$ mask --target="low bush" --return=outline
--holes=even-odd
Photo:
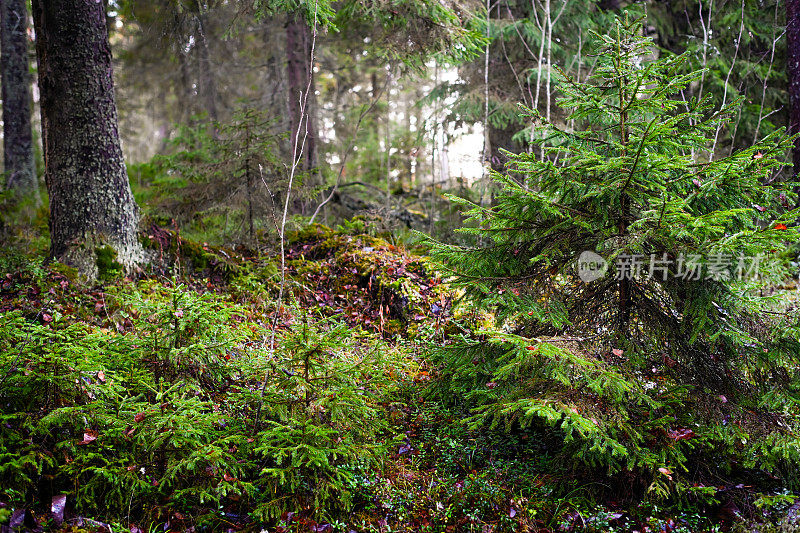
[[[216,296],[196,293],[182,285],[147,282],[117,290],[110,309],[116,330],[78,324],[33,321],[14,311],[0,316],[0,402],[0,500],[17,508],[48,508],[52,496],[66,495],[69,513],[144,527],[159,524],[177,529],[254,520],[274,524],[283,514],[302,512],[322,524],[346,515],[355,497],[352,468],[376,469],[394,438],[390,426],[380,414],[380,403],[393,386],[391,377],[404,372],[398,353],[372,336],[331,319],[320,319],[291,308],[283,310],[272,351],[267,328],[248,318],[248,311]]]

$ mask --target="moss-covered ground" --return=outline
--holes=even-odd
[[[83,285],[71,269],[34,255],[7,252],[0,263],[0,527],[4,530],[117,531],[423,532],[588,531],[792,531],[800,500],[766,471],[748,481],[715,476],[712,464],[695,482],[694,498],[652,493],[650,482],[632,470],[611,476],[563,458],[563,435],[551,427],[471,429],[463,422],[472,414],[458,399],[443,400],[436,387],[444,372],[428,355],[455,335],[475,335],[470,329],[487,321],[453,305],[456,297],[426,258],[372,236],[333,231],[317,224],[295,234],[287,246],[283,297],[278,305],[281,282],[280,257],[183,240],[172,230],[152,226],[145,239],[156,260],[151,270],[122,280],[109,274],[99,285]]]

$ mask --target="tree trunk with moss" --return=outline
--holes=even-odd
[[[119,139],[117,110],[115,103],[111,51],[108,40],[104,3],[85,0],[32,0],[38,62],[45,159],[45,176],[50,205],[51,256],[78,269],[80,273],[91,279],[98,276],[98,255],[107,258],[109,248],[113,250],[116,260],[127,272],[144,259],[144,252],[137,238],[138,210],[130,188]]]
[[[31,115],[31,79],[29,71],[27,42],[28,14],[24,0],[1,0],[0,5],[0,44],[2,51],[2,84],[3,116],[5,188],[13,192],[17,199],[31,199],[37,206],[41,201],[38,189],[32,138]]]

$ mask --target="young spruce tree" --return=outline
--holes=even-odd
[[[534,111],[527,110],[542,148],[512,157],[508,175],[493,174],[499,190],[494,206],[483,207],[460,200],[479,244],[470,248],[433,243],[433,251],[474,310],[492,315],[497,325],[438,350],[446,369],[444,384],[450,394],[464,394],[476,409],[473,421],[528,425],[534,422],[558,427],[571,453],[590,464],[616,469],[639,467],[665,477],[687,462],[687,450],[732,439],[732,429],[718,420],[691,419],[690,405],[712,399],[741,418],[745,438],[757,431],[738,406],[755,407],[762,395],[791,387],[795,377],[771,370],[796,366],[799,352],[797,318],[756,288],[789,274],[778,252],[797,237],[791,184],[779,180],[779,171],[792,140],[779,131],[747,149],[722,158],[708,152],[717,129],[723,127],[739,102],[712,111],[708,99],[684,101],[680,91],[701,77],[701,71],[684,75],[687,56],[658,55],[637,20],[618,19],[607,35],[596,35],[596,66],[586,81],[563,76],[559,85],[568,126],[548,122]],[[694,422],[708,424],[703,431],[685,429]],[[750,467],[767,460],[750,455]]]

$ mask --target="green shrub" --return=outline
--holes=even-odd
[[[683,102],[680,91],[703,75],[701,71],[682,75],[687,56],[654,55],[650,40],[643,38],[639,21],[618,19],[608,35],[595,35],[597,64],[587,82],[564,76],[559,85],[570,129],[548,121],[534,110],[526,110],[542,149],[513,156],[508,175],[492,175],[499,189],[494,205],[488,207],[453,198],[468,212],[472,226],[463,230],[476,238],[477,245],[459,246],[431,242],[432,251],[473,312],[492,316],[495,325],[472,331],[433,352],[444,376],[437,384],[440,399],[472,407],[471,427],[515,431],[531,427],[562,440],[561,460],[610,475],[633,472],[651,498],[697,498],[700,466],[710,462],[718,476],[743,476],[746,469],[764,469],[791,486],[797,484],[800,456],[796,395],[800,324],[790,305],[771,295],[770,285],[790,275],[789,265],[780,260],[761,262],[762,278],[737,281],[737,263],[699,281],[681,275],[678,258],[700,256],[707,275],[715,257],[767,257],[799,236],[791,223],[799,213],[786,208],[794,199],[793,184],[780,178],[780,167],[793,138],[775,132],[748,149],[717,158],[708,152],[717,131],[734,111],[733,105],[712,111],[707,100]],[[586,251],[599,255],[611,264],[636,256],[669,259],[667,272],[657,271],[644,264],[629,275],[581,279],[577,264]]]
[[[14,312],[0,315],[0,395],[0,499],[14,506],[48,507],[50,495],[65,494],[78,513],[106,520],[155,525],[171,522],[171,527],[218,526],[227,515],[246,516],[270,525],[286,511],[303,511],[328,520],[345,516],[353,503],[352,464],[376,469],[394,437],[381,412],[381,403],[392,388],[392,377],[404,372],[398,353],[374,338],[333,321],[305,317],[296,309],[283,310],[285,322],[277,333],[274,350],[268,349],[263,326],[248,320],[244,309],[213,295],[197,293],[185,286],[148,281],[115,291],[111,313],[116,330],[58,323],[42,325]]]
[[[388,422],[378,403],[394,385],[392,376],[403,372],[403,364],[397,354],[366,334],[353,332],[349,326],[328,319],[316,327],[306,318],[282,339],[274,359],[270,360],[264,388],[263,407],[267,421],[257,440],[256,452],[269,462],[261,471],[267,492],[291,491],[294,501],[268,501],[255,511],[262,517],[276,516],[288,509],[306,506],[321,510],[326,518],[348,509],[353,501],[352,470],[356,465],[377,467],[394,439]]]

